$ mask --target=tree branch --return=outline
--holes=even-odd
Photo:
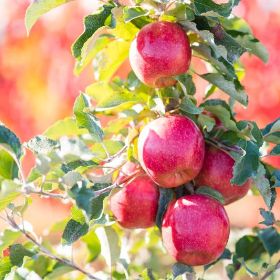
[[[60,199],[64,200],[70,198],[67,196],[62,194],[54,193],[50,193],[43,191],[40,189],[39,190],[35,189],[36,190],[30,189],[26,189],[21,193],[26,194],[35,194],[40,195],[46,197],[58,199]]]
[[[280,269],[280,259],[275,265],[274,269],[272,270],[267,271],[260,280],[264,280],[269,278],[276,270]]]
[[[126,144],[123,148],[122,146],[122,149],[121,149],[115,154],[111,156],[104,160],[104,163],[108,163],[112,161],[116,158],[118,157],[126,151],[128,147],[127,146]]]
[[[78,271],[87,276],[88,278],[96,280],[101,280],[101,279],[96,277],[89,272],[80,267],[73,262],[68,259],[58,256],[55,255],[43,246],[33,237],[24,229],[19,226],[15,221],[13,217],[7,214],[7,220],[10,225],[15,229],[19,231],[30,241],[37,246],[40,252],[45,255],[51,259],[56,260],[56,261],[73,268],[73,269]]]

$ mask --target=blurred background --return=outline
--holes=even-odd
[[[28,38],[24,24],[24,14],[30,0],[14,0],[12,5],[10,0],[0,0],[0,120],[13,130],[24,142],[35,135],[42,133],[46,128],[57,120],[72,114],[73,99],[93,80],[93,72],[90,66],[77,78],[73,73],[74,60],[71,54],[71,45],[83,29],[83,17],[96,9],[96,1],[88,0],[77,0],[56,9],[47,14],[37,23]],[[239,108],[237,117],[255,121],[262,127],[280,116],[280,57],[279,53],[280,37],[280,0],[241,0],[240,6],[235,9],[235,14],[242,16],[249,22],[256,37],[266,45],[270,54],[270,60],[266,65],[257,58],[243,55],[242,61],[246,69],[246,74],[243,82],[249,96],[249,108]],[[27,214],[27,218],[43,235],[44,229],[55,222],[61,220],[68,215],[69,207],[65,207],[52,200],[35,198],[31,209]],[[261,219],[258,215],[258,208],[265,206],[259,197],[249,196],[227,207],[233,227],[240,228],[256,226]],[[266,160],[280,169],[280,157],[272,157]],[[127,72],[128,63],[118,73]],[[27,170],[32,164],[31,160],[27,165]],[[42,212],[47,214],[42,220]],[[280,209],[279,200],[276,206]]]

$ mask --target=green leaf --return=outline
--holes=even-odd
[[[75,171],[77,169],[82,173],[83,171],[98,165],[98,163],[92,160],[87,160],[89,161],[83,160],[76,160],[74,161],[69,162],[66,164],[62,164],[61,168],[63,171],[63,172],[67,173],[71,171]]]
[[[81,50],[81,53],[79,59],[76,59],[76,61],[74,71],[75,75],[79,75],[91,62],[98,53],[108,45],[111,41],[109,37],[104,35],[105,36],[99,36],[101,37],[94,36],[85,42]]]
[[[76,99],[74,106],[74,113],[76,117],[77,122],[80,128],[86,128],[94,139],[94,140],[98,142],[102,142],[104,134],[100,126],[100,123],[97,118],[93,115],[83,111],[86,109],[90,108],[90,102],[89,98],[85,94],[81,93]]]
[[[77,183],[83,179],[82,175],[78,172],[72,171],[67,172],[61,179],[61,182],[67,186],[68,187],[72,187]]]
[[[263,136],[265,141],[270,142],[276,144],[280,144],[280,117],[273,122],[266,126],[262,131]]]
[[[268,62],[269,56],[268,50],[267,50],[265,46],[261,43],[253,36],[249,34],[250,35],[239,36],[235,37],[235,40],[250,53],[255,55],[260,58],[264,63]]]
[[[101,245],[101,253],[105,260],[108,266],[111,267],[119,260],[120,254],[120,249],[119,238],[117,232],[111,227],[101,227],[97,228],[96,233],[100,241]]]
[[[115,40],[107,45],[102,51],[98,53],[93,62],[95,72],[95,79],[98,81],[110,81],[110,80],[118,69],[128,56],[129,52],[130,44],[130,42],[118,40]]]
[[[134,39],[136,35],[139,30],[134,24],[129,22],[125,22],[124,18],[123,7],[117,7],[112,10],[112,28],[108,29],[109,34],[113,35],[117,40],[125,41],[130,42]],[[140,21],[143,18],[139,18]],[[136,18],[134,21],[137,20]]]
[[[51,139],[56,140],[64,136],[73,136],[85,134],[86,134],[88,130],[79,128],[75,119],[71,117],[69,117],[62,120],[60,120],[55,123],[48,128],[44,133],[45,136]]]
[[[37,1],[32,1],[32,2],[26,11],[25,20],[25,24],[28,34],[38,19],[44,14],[57,7],[61,5],[69,2],[73,0],[54,0],[56,1],[50,0],[35,0]]]
[[[270,155],[277,156],[275,155],[280,155],[280,144],[277,145],[271,150]]]
[[[104,5],[94,14],[85,17],[84,22],[85,29],[83,33],[75,42],[72,47],[72,51],[75,58],[79,60],[81,59],[82,51],[84,45],[98,29],[105,25],[105,22],[108,17],[111,13],[111,11],[114,6],[112,5]]]
[[[53,261],[50,259],[42,255],[39,255],[34,258],[30,259],[29,258],[27,262],[25,262],[24,267],[30,270],[31,271],[36,273],[43,278],[49,271],[50,269],[53,265]]]
[[[144,104],[148,103],[149,95],[143,92],[136,92],[130,91],[120,86],[115,83],[97,82],[87,87],[86,92],[89,96],[93,97],[97,103],[96,106],[96,110],[100,111],[101,110],[106,110],[122,106],[125,104],[131,104],[131,106],[135,105],[136,103],[140,103]]]
[[[213,129],[216,123],[215,119],[211,117],[204,114],[200,114],[198,117],[198,122],[200,126],[202,129],[208,131],[206,132],[211,132]]]
[[[192,267],[181,263],[175,263],[172,267],[172,271],[174,278],[178,277],[179,276],[187,273],[190,274],[194,274],[194,271]]]
[[[41,135],[43,136],[37,136],[33,138],[27,143],[27,147],[33,152],[39,154],[47,154],[54,150],[54,149],[59,147],[59,143],[57,141],[50,139],[45,136]]]
[[[75,199],[77,206],[81,209],[85,210],[86,213],[90,220],[91,219],[97,219],[102,216],[103,208],[103,202],[104,200],[108,195],[110,191],[104,193],[98,196],[95,195],[95,191],[91,188],[87,188],[85,183],[83,182],[79,182],[69,191],[69,195],[74,199]],[[105,184],[106,187],[109,184]]]
[[[203,110],[203,109],[196,107],[196,106],[193,102],[189,97],[185,96],[182,100],[180,106],[180,110],[186,113],[190,114],[199,115]]]
[[[120,141],[108,140],[104,140],[101,146],[101,143],[97,143],[95,144],[91,147],[91,151],[95,154],[94,155],[100,159],[106,159],[108,156],[104,149],[104,147],[106,148],[107,152],[111,155],[113,155],[117,153],[124,145],[124,143]]]
[[[228,3],[220,4],[218,4],[211,0],[194,0],[193,3],[195,12],[199,15],[201,14],[205,14],[210,13],[211,16],[213,11],[214,12],[222,16],[227,17],[230,15],[233,8],[235,6],[239,4],[240,0],[229,0]]]
[[[169,204],[175,197],[174,193],[172,189],[160,188],[159,189],[160,194],[159,198],[158,207],[156,218],[156,225],[157,225],[159,229],[161,229],[163,218]]]
[[[21,194],[20,191],[20,185],[15,183],[15,182],[9,180],[5,180],[1,183],[0,196],[0,212],[4,209]]]
[[[0,146],[7,147],[9,147],[9,151],[11,151],[16,157],[19,160],[23,154],[22,147],[22,146],[19,139],[18,138],[12,131],[3,125],[0,125]]]
[[[227,265],[226,268],[227,275],[230,280],[233,280],[235,275],[238,270],[242,267],[240,261],[238,259],[237,255],[233,255],[232,258],[232,264]]]
[[[195,192],[196,194],[200,194],[204,195],[209,196],[217,200],[222,204],[224,204],[224,199],[221,193],[217,191],[212,188],[205,186],[200,186]]]
[[[220,24],[217,24],[216,26],[211,29],[211,31],[214,35],[216,45],[225,47],[227,51],[227,55],[226,60],[231,64],[238,60],[243,53],[247,50],[241,45],[231,36],[222,28]]]
[[[53,270],[44,277],[44,280],[56,280],[54,279],[60,280],[62,276],[63,277],[66,276],[64,275],[74,270],[73,268],[63,264],[59,263],[58,263],[54,266]]]
[[[258,234],[259,237],[264,247],[269,254],[271,256],[278,252],[280,249],[280,236],[276,229],[274,227],[270,227],[259,231]]]
[[[260,213],[264,219],[265,220],[260,223],[261,224],[263,224],[267,226],[272,226],[275,222],[276,220],[274,215],[273,212],[269,211],[264,210],[266,209],[260,208]]]
[[[5,179],[13,179],[18,178],[18,166],[14,160],[14,159],[9,153],[4,150],[1,150],[1,145],[0,148],[0,176],[4,178]]]
[[[149,11],[142,8],[143,7],[137,6],[132,7],[126,6],[123,8],[123,12],[124,20],[126,23],[132,21],[132,20],[140,17],[145,16],[149,14]]]
[[[144,270],[141,274],[141,279],[144,280],[155,280],[159,278],[156,278],[152,270],[153,269],[148,268]]]
[[[245,150],[244,148],[245,153],[244,155],[239,157],[235,162],[233,170],[233,178],[231,179],[231,183],[234,184],[238,185],[242,185],[251,177],[258,172],[259,165],[259,150],[258,146],[254,143],[250,141],[248,141],[247,140]]]
[[[260,258],[261,254],[265,253],[265,249],[260,239],[256,236],[250,235],[246,235],[239,239],[235,245],[235,249],[237,257],[239,258],[243,258],[245,261]]]
[[[18,138],[12,131],[3,125],[0,124],[0,159],[1,157],[0,166],[0,175],[7,179],[13,179],[18,177],[18,168],[17,164],[23,154],[22,146],[19,139]]]
[[[269,181],[266,177],[266,171],[263,165],[264,164],[259,163],[259,167],[258,168],[257,173],[253,178],[256,186],[263,198],[266,204],[269,209],[272,209],[274,202],[274,194],[270,186],[270,182]]]
[[[202,106],[206,111],[211,113],[221,121],[224,127],[230,130],[238,132],[239,131],[237,127],[230,108],[226,102],[222,100],[216,99],[210,99],[201,104],[201,108]]]
[[[194,95],[196,91],[196,88],[191,75],[187,74],[184,74],[177,76],[176,79],[180,85],[185,95]]]
[[[83,211],[76,206],[74,206],[76,205],[72,206],[71,211],[71,219],[75,221],[81,223],[79,224],[84,224],[86,221],[85,215],[84,215]]]
[[[201,77],[214,85],[223,91],[235,100],[246,106],[248,105],[248,97],[244,90],[243,86],[240,83],[237,79],[233,80],[228,80],[224,75],[216,73],[208,73],[206,74],[200,75]]]
[[[273,187],[272,185],[273,188],[280,187],[280,170],[275,170],[274,172],[273,170],[272,177],[273,178],[271,178],[274,183]]]
[[[5,229],[1,237],[0,238],[1,242],[0,247],[0,255],[3,250],[11,245],[21,236],[21,232],[17,231],[9,230],[10,229]]]
[[[263,137],[261,131],[258,127],[256,123],[251,121],[239,121],[237,124],[237,126],[240,131],[240,133],[238,133],[246,138],[248,138],[257,143],[257,144],[260,148],[263,144]]]
[[[195,19],[194,11],[193,10],[190,6],[185,3],[181,3],[177,2],[175,7],[173,8],[171,8],[166,11],[165,12],[166,15],[171,16],[172,16],[177,19],[178,22],[187,20],[192,21]]]
[[[13,265],[12,265],[9,257],[5,257],[0,259],[0,280],[3,280],[7,274],[11,271]]]
[[[65,228],[62,236],[63,242],[64,243],[68,245],[69,245],[80,239],[80,237],[85,235],[88,231],[89,227],[88,224],[84,223],[82,224],[72,219],[70,219],[67,224]]]
[[[32,257],[35,253],[34,253],[27,249],[21,244],[14,244],[9,247],[10,251],[10,258],[11,264],[20,267],[23,263],[23,258],[26,256]]]
[[[80,239],[86,244],[88,251],[89,255],[88,256],[87,261],[90,262],[94,261],[98,256],[101,252],[101,245],[99,240],[95,232],[94,231],[90,231]]]

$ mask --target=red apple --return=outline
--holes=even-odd
[[[10,255],[10,250],[11,249],[8,248],[4,249],[2,253],[3,257],[9,257]]]
[[[226,246],[229,237],[230,227],[228,216],[222,204],[210,197],[198,194],[185,196],[171,202],[163,219],[162,232],[163,243],[170,255],[180,262],[191,266],[204,265],[208,264],[216,260],[223,252]]]
[[[134,178],[130,178],[121,190],[114,194],[112,196],[110,200],[110,207],[117,221],[125,228],[147,228],[153,226],[155,222],[158,205],[158,201],[159,195],[158,189],[154,182],[142,171],[141,173],[137,174]],[[133,168],[133,163],[129,163],[129,168],[135,170],[139,169],[137,165]],[[125,181],[124,177],[122,177],[122,181]],[[124,176],[123,173],[119,176]],[[127,175],[130,176],[131,173]]]
[[[177,115],[158,118],[150,123],[141,131],[138,142],[138,155],[140,163],[142,167],[154,182],[155,182],[162,187],[169,188],[177,187],[194,179],[202,168],[204,156],[205,143],[201,132],[193,121],[186,117]]]
[[[165,87],[174,85],[176,82],[172,76],[174,76],[185,73],[189,67],[191,59],[191,50],[188,38],[185,32],[178,24],[169,22],[160,21],[158,22],[150,23],[142,28],[132,43],[130,49],[129,57],[131,66],[137,77],[145,84],[152,87]]]
[[[233,167],[235,162],[233,158],[229,154],[224,151],[213,146],[207,145],[206,148],[204,163],[202,169],[199,174],[195,180],[196,186],[207,186],[212,188],[220,192],[223,196],[226,204],[231,203],[245,196],[250,188],[252,182],[249,180],[241,186],[234,185],[230,183],[230,181],[233,175]]]

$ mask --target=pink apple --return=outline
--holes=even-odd
[[[163,21],[151,23],[142,28],[133,42],[132,42],[129,55],[130,64],[137,77],[145,84],[152,87],[165,87],[174,85],[176,82],[173,76],[185,73],[189,68],[191,57],[191,50],[189,41],[185,31],[177,24]]]
[[[155,182],[162,187],[169,188],[177,187],[194,179],[198,174],[202,167],[204,156],[205,145],[202,133],[193,121],[186,117],[178,115],[171,116],[161,117],[151,122],[141,131],[138,142],[138,155],[140,163],[142,167],[154,182]]]
[[[245,196],[250,188],[252,182],[249,180],[241,186],[233,185],[230,181],[233,175],[233,167],[235,162],[233,158],[229,154],[224,151],[213,146],[207,145],[205,155],[204,163],[202,169],[199,174],[195,180],[196,186],[207,186],[212,188],[220,192],[223,196],[226,204],[231,203]]]
[[[230,227],[228,216],[222,204],[210,197],[203,195],[188,195],[181,198],[170,203],[163,219],[162,232],[163,243],[170,255],[174,257],[177,261],[191,266],[204,265],[208,264],[216,260],[223,252],[226,246],[229,237]]]
[[[124,185],[122,189],[116,193],[111,196],[110,201],[110,207],[117,221],[125,228],[145,228],[153,226],[155,222],[158,205],[158,201],[159,195],[158,189],[156,185],[143,171],[139,173],[133,178],[130,176],[134,170],[138,170],[140,167],[133,163],[131,163],[123,169],[129,168],[121,173],[122,181],[124,181],[124,172],[128,172],[129,179]]]

